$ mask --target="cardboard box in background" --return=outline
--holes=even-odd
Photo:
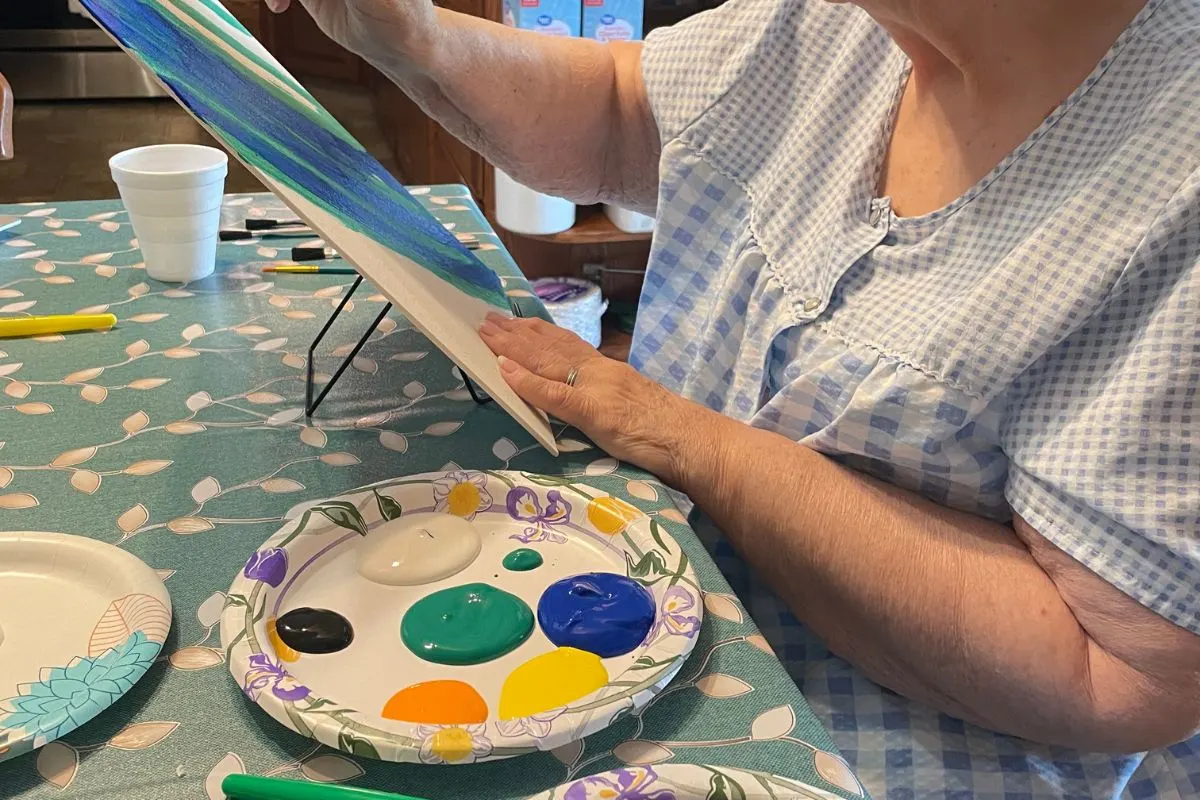
[[[504,24],[511,27],[552,35],[567,36],[580,36],[581,4],[580,0],[504,0],[503,17]]]
[[[643,24],[644,0],[583,0],[582,21],[582,37],[603,41],[622,41],[641,40],[643,36]]]

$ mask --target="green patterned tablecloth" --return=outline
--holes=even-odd
[[[0,529],[79,533],[124,547],[158,570],[172,596],[175,622],[159,663],[118,704],[53,746],[0,764],[0,797],[144,800],[221,797],[214,787],[222,773],[234,770],[395,790],[432,798],[519,798],[577,777],[627,764],[708,763],[781,774],[833,791],[843,769],[829,738],[661,486],[597,451],[571,430],[562,433],[564,456],[554,460],[498,408],[474,405],[452,365],[400,316],[387,318],[309,424],[302,413],[304,352],[350,282],[331,276],[261,276],[277,254],[269,241],[222,245],[216,276],[181,288],[148,280],[133,235],[118,202],[0,206],[0,213],[23,216],[20,226],[0,235],[0,314],[45,314],[108,309],[121,320],[113,332],[0,342]],[[706,593],[706,618],[695,653],[674,683],[644,711],[583,742],[522,759],[473,766],[439,767],[386,764],[333,752],[286,730],[248,702],[226,670],[216,625],[226,590],[248,557],[297,505],[383,479],[445,468],[449,465],[579,476],[664,521],[691,557]],[[486,243],[480,254],[518,293],[527,286],[461,186],[417,191],[443,222]],[[331,332],[315,367],[330,371],[379,311],[384,299],[364,286]],[[229,196],[226,222],[283,212],[273,197]]]

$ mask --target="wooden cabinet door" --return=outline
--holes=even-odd
[[[260,18],[260,37],[264,45],[283,65],[289,72],[298,77],[312,77],[343,81],[358,82],[364,77],[364,65],[360,58],[329,39],[321,30],[299,2],[294,2],[284,14],[274,14],[262,6]]]

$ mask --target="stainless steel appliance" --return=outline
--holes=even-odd
[[[18,100],[108,99],[164,96],[165,92],[151,75],[115,45],[109,37],[81,12],[82,8],[70,0],[0,0],[0,70],[8,79]]]

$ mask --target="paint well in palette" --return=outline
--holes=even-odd
[[[450,514],[434,513],[421,513],[402,516],[386,523],[371,532],[360,544],[357,568],[360,575],[376,583],[393,586],[417,586],[448,578],[464,570],[474,562],[481,551],[482,539],[472,522]]]
[[[523,572],[535,570],[544,564],[543,556],[535,550],[528,548],[520,548],[506,555],[502,562],[505,569],[516,572]]]
[[[533,612],[525,602],[515,595],[484,583],[472,583],[435,592],[419,600],[404,614],[400,628],[401,639],[406,647],[421,659],[435,663],[459,666],[486,663],[509,653],[529,638],[534,626]]]
[[[598,655],[573,648],[562,647],[535,657],[515,669],[506,680],[502,688],[498,718],[506,720],[530,716],[565,706],[594,692],[608,684],[609,678],[607,671]]]
[[[387,702],[381,713],[382,718],[419,724],[452,725],[481,724],[488,720],[488,708],[486,702],[474,688],[468,684],[458,680],[437,680],[415,684],[399,691]]]
[[[338,652],[348,647],[354,641],[354,631],[349,621],[339,613],[329,610],[303,607],[292,610],[277,619],[275,625],[276,635],[284,645],[299,653],[314,654],[328,654]]]
[[[546,636],[557,646],[575,648],[607,658],[623,655],[637,648],[645,639],[655,619],[654,599],[643,586],[630,578],[612,573],[590,573],[560,580],[546,589],[538,603],[538,622]]]

